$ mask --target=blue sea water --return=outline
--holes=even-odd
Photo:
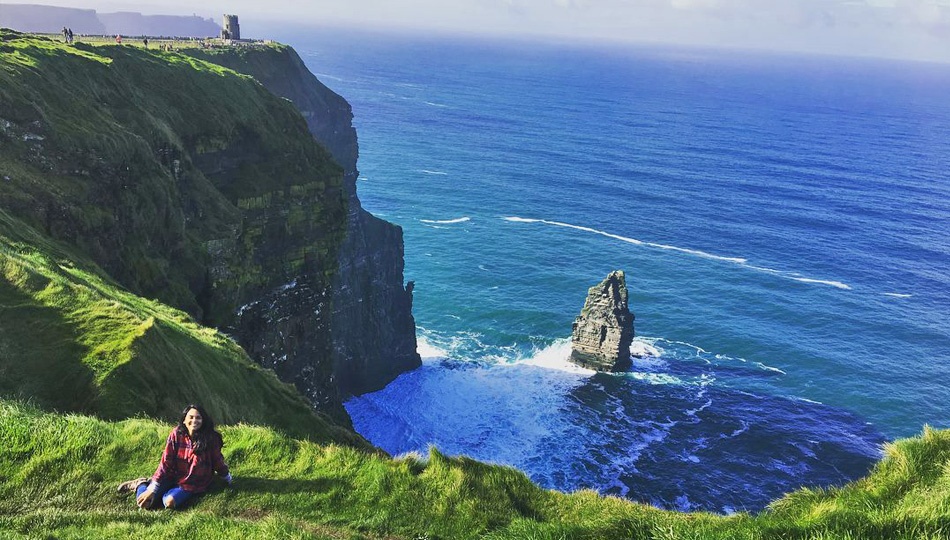
[[[800,486],[832,486],[862,476],[880,456],[883,441],[919,433],[923,425],[950,426],[950,65],[666,47],[598,47],[323,31],[292,41],[313,73],[351,103],[361,144],[359,195],[366,209],[404,228],[407,279],[416,281],[414,310],[424,364],[378,392],[350,399],[346,406],[359,433],[393,454],[437,448],[518,467],[543,486],[568,491],[587,487],[674,509],[759,510],[771,500]],[[570,327],[591,287],[615,269],[625,269],[636,326],[638,356],[627,374],[597,374],[568,365]]]

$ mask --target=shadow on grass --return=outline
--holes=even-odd
[[[94,374],[82,361],[89,351],[82,344],[82,331],[64,316],[64,310],[46,306],[19,289],[0,275],[0,396],[31,401],[43,409],[76,412],[89,412],[91,397],[95,395]],[[0,256],[0,266],[4,262]]]
[[[238,476],[234,478],[234,485],[228,488],[220,488],[216,486],[212,491],[215,492],[228,489],[238,492],[248,493],[252,492],[274,494],[289,494],[326,493],[340,488],[340,482],[328,479],[283,479]]]

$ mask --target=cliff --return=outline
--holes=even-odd
[[[358,148],[356,132],[352,124],[352,109],[346,101],[316,79],[293,49],[281,48],[264,54],[259,49],[189,49],[186,53],[253,76],[274,94],[287,98],[300,110],[314,138],[327,148],[344,170],[343,185],[348,201],[345,237],[339,251],[339,267],[332,290],[332,307],[331,334],[333,342],[333,373],[338,386],[344,394],[359,394],[380,389],[401,373],[418,367],[422,362],[416,350],[415,323],[412,314],[412,287],[404,283],[403,237],[401,227],[375,217],[361,207],[356,188]]]
[[[634,336],[634,315],[629,311],[627,290],[624,271],[613,271],[601,283],[590,288],[581,312],[573,324],[571,361],[585,367],[606,371],[623,371],[630,368],[630,346]]]
[[[348,420],[333,375],[333,346],[331,341],[332,285],[339,270],[340,248],[346,233],[348,211],[343,169],[311,136],[301,115],[290,103],[271,94],[253,79],[214,64],[178,54],[125,46],[73,46],[4,31],[0,93],[0,134],[4,143],[0,152],[0,208],[52,239],[71,245],[131,292],[181,308],[206,325],[228,330],[258,363],[275,369],[282,379],[293,383],[315,406],[348,426]],[[283,48],[274,46],[259,53],[276,57]]]
[[[9,4],[4,2],[0,11],[0,27],[6,27],[25,32],[59,33],[64,26],[72,29],[75,34],[101,35],[106,34],[174,36],[187,37],[214,37],[219,35],[221,28],[213,20],[194,16],[149,15],[133,12],[99,13],[95,10],[28,4]]]

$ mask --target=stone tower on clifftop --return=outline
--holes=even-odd
[[[223,26],[221,36],[224,39],[230,39],[237,40],[241,39],[240,34],[240,29],[237,15],[223,14]]]

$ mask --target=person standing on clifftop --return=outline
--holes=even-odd
[[[222,454],[223,440],[210,416],[200,405],[189,405],[184,410],[178,424],[168,435],[158,468],[150,479],[144,478],[124,483],[118,487],[120,491],[136,489],[136,504],[143,509],[159,508],[159,503],[169,509],[180,508],[193,497],[206,491],[210,485],[215,472],[231,486],[232,478]]]

